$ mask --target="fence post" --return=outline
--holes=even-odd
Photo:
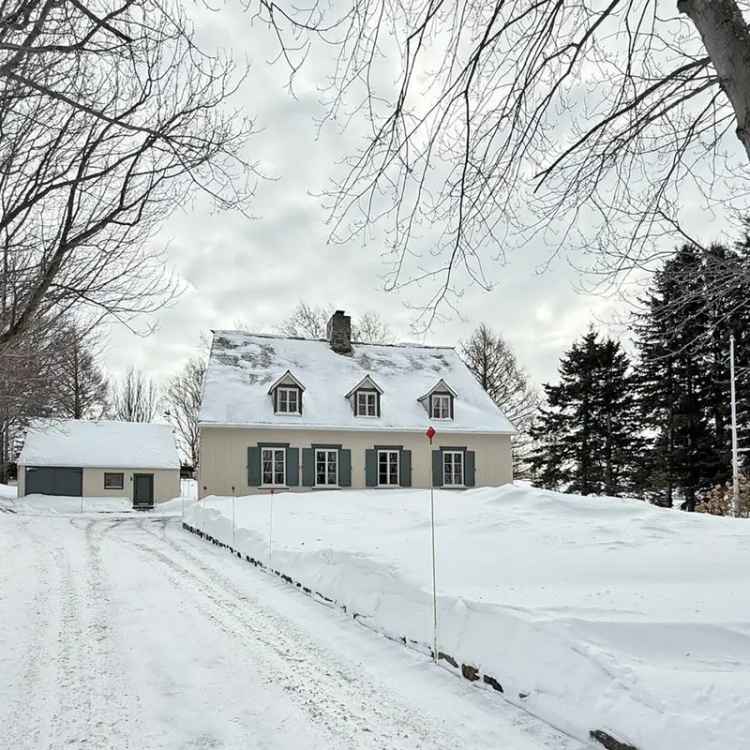
[[[433,659],[436,665],[438,662],[438,626],[437,605],[436,582],[436,554],[435,531],[434,496],[434,479],[432,467],[432,444],[433,438],[436,432],[431,425],[426,432],[429,443],[429,459],[428,463],[430,478],[430,506],[431,528],[432,575],[433,615]]]
[[[272,543],[273,521],[273,506],[274,490],[272,487],[270,491],[269,512],[269,528],[268,551],[268,567],[270,571],[272,564]]]
[[[236,550],[236,491],[235,486],[232,486],[233,497],[232,502],[232,546],[233,550]]]

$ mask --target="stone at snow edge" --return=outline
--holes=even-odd
[[[638,750],[638,748],[633,745],[621,742],[606,732],[599,730],[593,730],[589,733],[591,738],[595,740],[608,750]]]

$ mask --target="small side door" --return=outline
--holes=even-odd
[[[134,507],[139,508],[148,508],[153,507],[154,501],[154,474],[138,473],[133,476],[134,489],[133,500]]]

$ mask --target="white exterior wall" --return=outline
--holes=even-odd
[[[209,495],[231,495],[233,486],[238,496],[269,491],[248,486],[247,449],[263,442],[289,443],[290,447],[306,448],[314,444],[340,444],[351,451],[352,473],[352,489],[365,488],[365,450],[378,445],[399,445],[412,452],[412,487],[429,487],[431,482],[432,461],[428,439],[422,433],[266,429],[222,428],[202,426],[200,432],[199,498]],[[443,436],[438,433],[433,441],[433,449],[444,447],[464,447],[475,452],[475,486],[498,486],[512,481],[512,464],[511,439],[509,435],[491,435],[451,434]],[[301,491],[311,491],[306,487],[289,488]]]
[[[82,480],[83,497],[104,497],[133,499],[133,474],[154,474],[154,498],[157,503],[173,499],[180,496],[181,492],[180,475],[179,469],[156,469],[84,468]],[[124,473],[124,485],[122,490],[112,490],[104,489],[104,472]],[[18,465],[18,496],[22,498],[25,494],[25,465]]]

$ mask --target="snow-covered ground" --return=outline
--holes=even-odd
[[[133,509],[132,502],[126,498],[98,497],[76,497],[33,495],[17,498],[17,487],[0,484],[0,510],[4,509],[31,514],[57,514],[61,515],[111,513],[142,513]],[[184,508],[197,500],[197,489],[195,480],[183,479],[181,483],[181,497],[160,503],[148,513],[162,515],[181,515]]]
[[[603,730],[644,750],[714,750],[750,746],[750,522],[659,509],[634,500],[580,497],[510,486],[462,493],[436,492],[439,649],[499,680],[508,699],[584,741],[592,730]],[[186,521],[266,564],[270,553],[272,567],[356,612],[359,620],[392,635],[431,644],[432,624],[429,507],[425,491],[367,491],[253,496],[236,500],[236,531],[232,529],[232,498],[208,498],[186,510]]]
[[[498,750],[582,750],[582,745],[514,707],[504,704],[433,667],[429,661],[367,631],[342,614],[319,604],[182,530],[179,516],[166,517],[156,514],[29,514],[21,508],[0,516],[0,748],[16,750],[126,749],[319,750]]]
[[[12,499],[16,498],[17,494],[17,487],[14,485],[8,485],[0,483],[0,499]]]

